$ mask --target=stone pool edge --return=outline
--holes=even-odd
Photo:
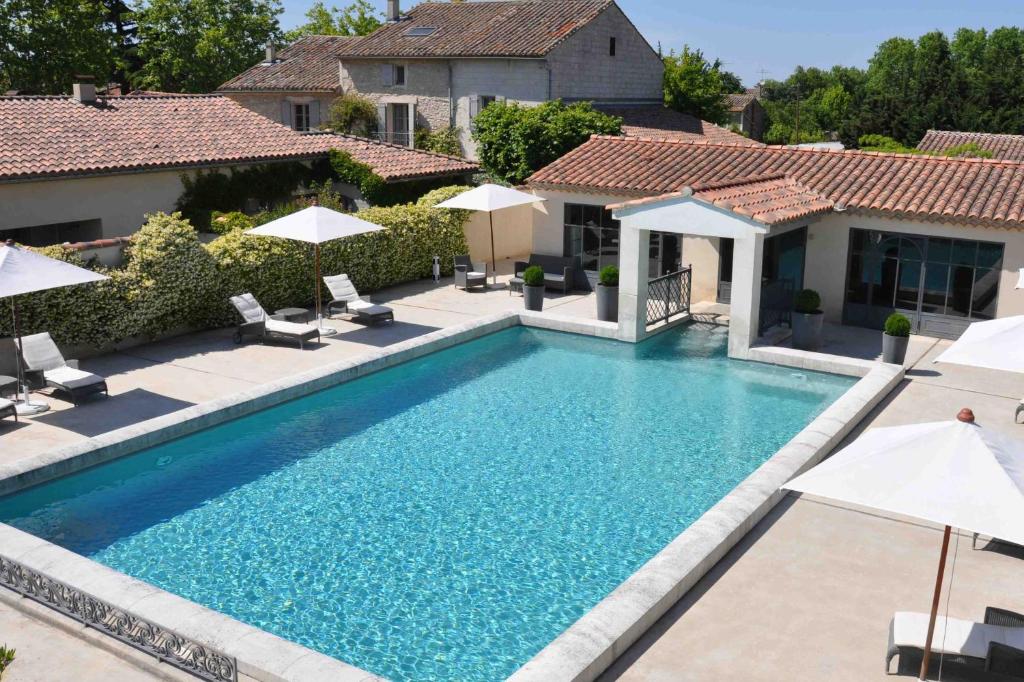
[[[594,680],[647,631],[755,526],[786,495],[779,486],[818,463],[842,441],[864,417],[902,381],[906,370],[901,366],[783,348],[759,347],[750,350],[751,361],[862,378],[791,440],[620,585],[507,679],[513,682],[548,682],[552,680],[583,682]]]

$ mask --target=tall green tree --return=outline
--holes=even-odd
[[[306,23],[285,33],[285,41],[290,43],[308,35],[326,35],[361,36],[370,34],[382,25],[382,15],[374,10],[373,5],[367,0],[357,0],[351,4],[342,8],[334,7],[329,8],[321,1],[315,2],[306,13]]]
[[[114,73],[116,61],[114,34],[106,22],[107,12],[103,4],[94,0],[0,0],[0,80],[5,86],[36,94],[64,94],[69,92],[76,74],[91,75],[103,84]]]
[[[714,123],[725,123],[728,115],[728,110],[723,95],[727,93],[727,79],[723,78],[722,64],[719,59],[711,62],[706,59],[701,51],[684,46],[681,53],[672,52],[664,58],[665,69],[663,79],[665,104],[672,109],[689,114]]]
[[[139,41],[138,54],[143,64],[134,79],[137,87],[163,91],[200,93],[213,91],[221,84],[257,62],[267,42],[281,40],[278,18],[281,8],[279,0],[149,0],[136,11]]]

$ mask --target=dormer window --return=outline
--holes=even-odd
[[[437,27],[418,26],[410,29],[403,34],[407,37],[426,37],[431,35],[437,31]]]

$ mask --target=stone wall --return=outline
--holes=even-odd
[[[634,100],[662,101],[663,95],[662,85],[663,67],[661,59],[616,5],[613,5],[594,20],[552,51],[548,56],[551,73],[551,97],[569,100],[598,100],[627,101]],[[613,36],[616,40],[615,56],[610,56],[610,40]]]
[[[330,107],[333,101],[340,93],[290,92],[246,92],[244,93],[223,93],[228,97],[240,105],[265,117],[277,123],[283,123],[292,127],[291,121],[283,121],[283,106],[284,102],[293,103],[316,103],[319,107],[319,115],[315,106],[310,106],[311,128],[316,128],[328,119]]]
[[[415,122],[417,127],[424,127],[435,130],[448,127],[451,119],[448,94],[449,90],[449,74],[447,61],[443,60],[350,60],[342,62],[341,73],[341,86],[344,93],[353,91],[375,103],[405,103],[415,105]],[[386,85],[384,69],[392,65],[401,65],[405,67],[405,85]]]

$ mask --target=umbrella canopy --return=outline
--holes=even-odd
[[[312,206],[247,231],[246,233],[259,236],[269,236],[295,240],[318,244],[333,240],[386,229],[382,226],[360,219],[354,216],[318,206]]]
[[[0,299],[48,289],[87,283],[108,279],[104,275],[12,245],[0,245]]]
[[[872,429],[829,459],[784,485],[786,489],[825,497],[945,525],[919,679],[926,680],[940,599],[943,576],[952,526],[1024,545],[1024,444],[974,425],[974,413],[964,408],[954,421]]]
[[[322,327],[321,290],[320,244],[328,241],[387,229],[385,227],[360,219],[354,216],[318,206],[312,206],[246,231],[250,235],[275,237],[307,242],[315,245],[314,287],[316,316],[321,336],[335,334],[336,330]]]
[[[969,422],[953,420],[912,425],[871,429],[851,444],[816,467],[785,484],[785,488],[972,531],[1024,545],[1024,444]]]
[[[974,323],[945,351],[933,361],[967,365],[1013,372],[1024,372],[1024,316],[1009,317]]]
[[[493,184],[484,184],[437,204],[436,208],[459,209],[488,212],[492,257],[491,261],[492,273],[492,281],[496,281],[496,261],[494,243],[493,212],[502,209],[545,201],[543,198],[511,188]]]
[[[514,189],[493,184],[485,184],[462,193],[436,205],[437,208],[465,209],[467,210],[490,212],[521,205],[546,201],[543,198]]]

